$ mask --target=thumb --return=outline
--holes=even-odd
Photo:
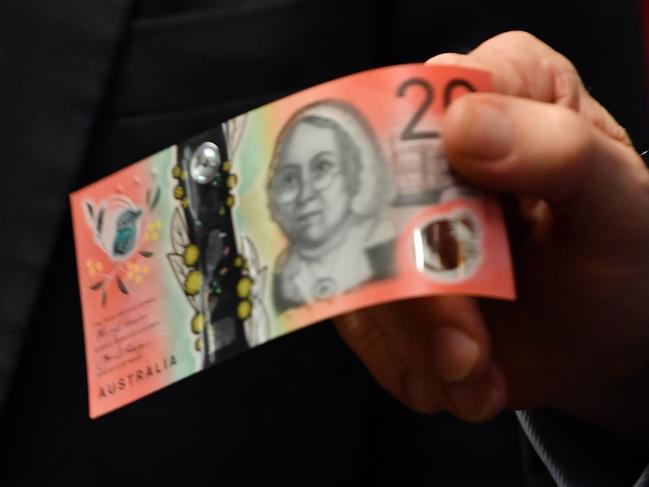
[[[596,128],[576,112],[562,106],[503,95],[479,93],[467,95],[455,101],[449,108],[442,126],[444,148],[451,165],[468,180],[490,189],[525,197],[540,198],[549,204],[558,228],[570,229],[569,233],[574,236],[575,232],[586,237],[584,231],[594,226],[598,218],[609,223],[617,218],[624,220],[638,195],[647,193],[649,186],[647,172],[641,159],[632,148],[608,136]]]

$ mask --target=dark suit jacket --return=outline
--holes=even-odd
[[[629,129],[642,150],[646,148],[645,87],[638,15],[632,2],[591,1],[586,11],[562,2],[545,1],[541,7],[513,0],[487,2],[333,0],[193,0],[187,3],[168,0],[60,0],[3,0],[0,7],[0,224],[0,485],[179,485],[196,481],[218,485],[413,485],[525,485],[538,463],[519,447],[520,433],[513,418],[506,414],[488,425],[469,427],[444,415],[427,417],[411,413],[384,394],[326,324],[285,337],[168,388],[94,422],[87,419],[83,348],[67,193],[155,151],[201,131],[226,118],[306,86],[374,66],[421,60],[443,50],[466,50],[495,33],[512,28],[529,29],[573,58],[590,89]]]

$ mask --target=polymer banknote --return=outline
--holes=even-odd
[[[444,113],[455,98],[476,91],[489,91],[489,74],[463,68],[417,64],[382,68],[341,78],[306,90],[228,120],[191,139],[172,146],[72,194],[71,199],[83,317],[91,417],[97,417],[199,371],[284,334],[346,312],[386,302],[422,296],[457,294],[513,299],[514,287],[506,231],[497,198],[471,185],[454,172],[443,151],[441,128]]]

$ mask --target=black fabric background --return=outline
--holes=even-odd
[[[370,67],[422,60],[438,52],[467,50],[493,34],[513,28],[530,30],[574,60],[591,91],[629,130],[640,151],[648,147],[643,53],[638,10],[633,2],[531,3],[506,0],[490,1],[252,0],[128,1],[112,0],[91,5],[80,2],[35,2],[18,8],[11,1],[1,6],[0,83],[3,98],[0,194],[3,239],[0,243],[0,308],[6,319],[0,319],[0,384],[11,384],[0,422],[0,486],[114,485],[134,486],[165,485],[526,485],[544,477],[525,478],[526,454],[514,416],[506,413],[488,425],[468,426],[446,415],[422,416],[407,410],[385,394],[341,342],[330,324],[318,325],[270,343],[97,420],[88,420],[82,335],[67,193],[160,149],[206,129],[224,119],[306,86]]]

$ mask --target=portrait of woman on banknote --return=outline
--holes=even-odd
[[[391,276],[395,230],[388,218],[388,210],[393,196],[387,164],[369,124],[353,106],[339,101],[326,101],[305,107],[292,116],[278,136],[270,168],[268,188],[271,215],[286,238],[288,244],[275,261],[273,285],[274,300],[277,311],[328,298],[355,288],[362,283]]]

